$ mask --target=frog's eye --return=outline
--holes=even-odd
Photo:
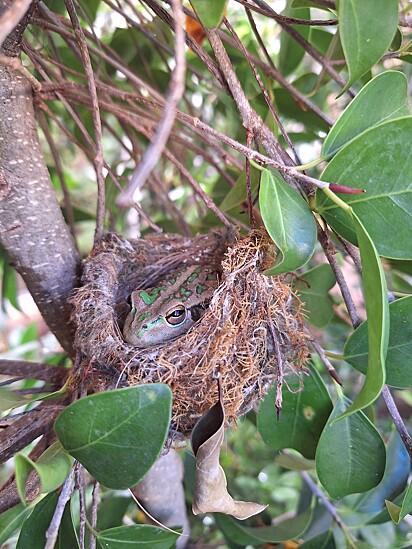
[[[177,305],[177,306],[169,310],[165,316],[166,320],[169,324],[173,326],[177,326],[181,324],[185,321],[187,315],[186,310],[186,308],[182,305]]]

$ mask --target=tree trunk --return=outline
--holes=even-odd
[[[0,65],[0,242],[10,255],[13,265],[22,276],[44,319],[63,347],[69,354],[73,356],[73,336],[70,324],[70,308],[67,303],[67,297],[79,281],[80,258],[65,222],[54,191],[41,149],[36,127],[31,86],[25,78],[13,70]],[[16,44],[16,40],[8,40],[0,50],[4,55],[15,56],[15,50],[7,49],[7,43]],[[4,7],[4,3],[0,2],[0,14]]]

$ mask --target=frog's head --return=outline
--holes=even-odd
[[[138,347],[144,348],[172,341],[186,333],[199,317],[197,313],[189,309],[182,300],[172,299],[167,300],[158,307],[145,307],[147,308],[136,307],[136,300],[132,293],[132,308],[126,319],[123,332],[126,341]]]

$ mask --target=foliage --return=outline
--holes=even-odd
[[[84,66],[68,15],[58,1],[50,0],[36,14],[26,32],[23,59],[30,72],[43,84],[35,96],[44,154],[66,220],[83,257],[92,249],[94,232],[104,214],[104,226],[129,237],[159,231],[193,234],[231,223],[245,233],[252,225],[264,225],[278,250],[277,261],[265,272],[269,276],[286,272],[304,304],[308,327],[316,345],[306,371],[282,379],[283,412],[278,420],[275,405],[279,396],[275,386],[258,407],[227,432],[227,446],[221,457],[231,496],[268,504],[267,510],[243,523],[219,514],[198,518],[189,512],[193,541],[224,547],[261,546],[295,539],[305,547],[346,548],[405,547],[411,542],[412,489],[408,481],[412,445],[408,432],[412,401],[406,390],[412,388],[412,271],[410,147],[412,132],[407,83],[411,76],[411,9],[407,2],[392,0],[335,1],[299,0],[272,2],[277,11],[261,0],[250,3],[216,0],[191,0],[191,24],[185,56],[184,90],[166,148],[142,187],[129,188],[131,178],[156,134],[168,96],[173,89],[174,37],[171,3],[143,0],[139,3],[80,0],[78,13],[86,36],[97,88],[102,126],[101,135],[92,118],[93,105]],[[75,457],[104,488],[98,508],[96,540],[100,547],[146,546],[164,548],[173,547],[178,534],[144,523],[131,498],[115,493],[139,482],[157,459],[166,439],[170,418],[171,392],[164,384],[121,389],[87,396],[66,407],[54,425],[59,442],[32,460],[32,444],[15,456],[15,472],[22,503],[0,514],[0,544],[5,547],[43,547],[45,533],[55,512],[60,490]],[[70,363],[34,312],[24,315],[32,305],[5,251],[0,247],[2,278],[2,310],[0,319],[6,334],[1,343],[0,359],[37,361],[64,367]],[[7,375],[10,387],[1,387],[1,414],[10,422],[15,411],[33,409],[33,401],[56,388],[28,376]],[[64,507],[57,544],[63,547],[78,547],[79,503],[74,496]],[[184,451],[185,489],[189,509],[193,498],[194,461],[189,451]],[[33,501],[24,501],[26,484],[33,470],[40,476],[42,495]],[[100,135],[105,163],[101,172],[96,160]],[[120,203],[126,188],[133,199],[126,208]],[[105,182],[96,193],[94,167]],[[91,490],[86,489],[86,508],[93,507]],[[8,464],[0,473],[2,482],[11,474]],[[193,31],[196,16],[206,28],[198,27]],[[31,313],[40,326],[30,322]]]

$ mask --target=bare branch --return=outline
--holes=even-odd
[[[174,17],[175,43],[175,59],[176,65],[169,86],[169,92],[166,101],[162,117],[155,135],[154,139],[146,150],[139,166],[133,175],[129,184],[123,194],[119,196],[117,203],[121,206],[125,207],[133,204],[133,196],[136,189],[141,187],[157,163],[167,142],[175,120],[177,105],[183,94],[185,87],[185,59],[184,38],[185,34],[184,29],[184,19],[181,7],[180,0],[172,0]]]

